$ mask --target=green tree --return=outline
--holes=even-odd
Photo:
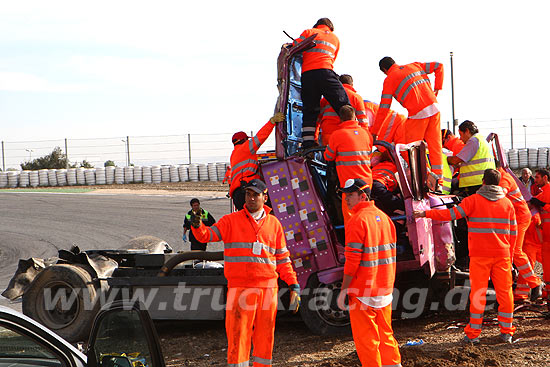
[[[108,160],[104,163],[104,167],[112,166],[116,166],[114,161],[110,160]]]
[[[86,160],[84,160],[80,163],[80,167],[85,168],[94,168],[94,166]]]
[[[51,169],[61,169],[66,168],[67,164],[67,157],[62,151],[60,147],[55,147],[51,153],[49,154],[21,164],[20,165],[23,170],[28,170]]]

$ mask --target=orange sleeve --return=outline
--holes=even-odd
[[[227,238],[228,231],[231,227],[229,224],[230,220],[227,216],[223,216],[220,220],[210,227],[205,225],[201,222],[199,229],[191,226],[191,230],[196,239],[200,242],[206,243],[207,242],[213,242],[222,241],[224,236],[223,232]]]
[[[516,219],[515,210],[511,201],[509,201],[509,220],[511,224],[510,225],[509,235],[510,251],[510,258],[512,259],[514,255],[514,251],[516,243],[517,233],[518,228]]]
[[[449,221],[463,218],[467,217],[471,210],[471,200],[467,200],[472,197],[466,197],[460,205],[452,207],[452,208],[444,210],[430,210],[426,211],[426,217],[432,219],[443,221]]]
[[[381,99],[373,126],[375,126],[379,129],[385,120],[387,116],[390,112],[390,109],[392,101],[394,89],[390,86],[390,82],[387,76],[384,82],[383,89]],[[377,130],[373,130],[377,132]]]
[[[257,151],[260,147],[267,139],[273,130],[275,126],[276,125],[270,122],[272,121],[268,121],[258,132],[256,135],[249,140],[249,148],[251,152],[256,153]]]
[[[345,227],[345,238],[346,242],[345,249],[345,257],[344,274],[348,275],[353,277],[357,273],[365,246],[365,238],[364,234],[367,233],[364,227],[365,223],[356,217],[351,219]]]

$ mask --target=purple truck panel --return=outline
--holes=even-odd
[[[292,262],[301,287],[305,287],[308,279],[311,275],[326,270],[334,268],[340,265],[337,260],[337,252],[343,250],[342,246],[337,246],[336,241],[332,234],[332,225],[311,180],[306,164],[302,158],[293,157],[283,161],[277,161],[265,163],[261,166],[262,175],[268,187],[274,214],[281,222],[287,242],[287,247],[291,255]]]

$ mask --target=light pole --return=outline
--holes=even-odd
[[[124,144],[125,148],[125,152],[126,166],[129,166],[128,158],[127,149],[127,141],[123,139],[121,140]]]
[[[25,149],[29,154],[29,163],[32,159],[32,154],[33,150],[31,149]]]
[[[526,146],[526,131],[527,125],[524,124],[523,126],[524,128],[524,148],[528,148]]]

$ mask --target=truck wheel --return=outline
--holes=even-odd
[[[321,335],[328,335],[349,334],[351,331],[349,312],[340,310],[337,305],[337,299],[341,286],[341,282],[329,284],[324,284],[319,281],[316,276],[312,276],[308,282],[308,286],[303,292],[300,313],[303,320],[308,327],[314,334]]]
[[[79,265],[58,264],[45,269],[37,276],[23,296],[22,303],[22,309],[24,314],[41,323],[69,342],[75,342],[87,340],[94,319],[100,307],[100,303],[96,296],[97,292],[90,273],[85,266]]]

